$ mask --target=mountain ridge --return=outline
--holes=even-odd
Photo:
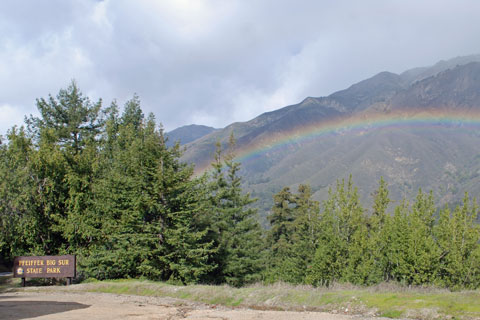
[[[166,135],[168,138],[167,142],[167,146],[171,147],[177,142],[182,145],[189,143],[219,129],[217,129],[209,126],[192,124],[190,125],[186,125],[175,129],[166,133]]]
[[[204,168],[208,165],[214,150],[214,143],[218,140],[225,144],[231,131],[236,136],[238,151],[257,148],[267,150],[253,161],[242,162],[245,188],[261,199],[259,207],[264,211],[268,210],[272,195],[285,186],[297,187],[301,182],[311,184],[317,199],[324,199],[330,187],[335,184],[336,179],[340,179],[351,173],[358,184],[361,198],[367,201],[381,175],[391,185],[393,198],[398,201],[407,196],[411,196],[420,188],[434,191],[439,204],[457,201],[460,193],[470,185],[474,192],[480,192],[475,183],[477,166],[474,160],[480,153],[478,132],[459,131],[453,128],[385,128],[363,134],[346,133],[342,135],[320,136],[310,141],[293,140],[283,148],[268,149],[269,145],[276,143],[299,128],[322,126],[329,122],[335,123],[336,119],[349,119],[353,117],[366,120],[401,112],[414,114],[420,112],[427,114],[447,110],[480,112],[480,61],[480,55],[475,55],[472,62],[465,58],[455,58],[450,62],[437,63],[431,69],[423,68],[398,74],[383,72],[325,97],[307,97],[300,103],[262,114],[250,121],[233,124],[204,136],[187,144],[183,160]],[[459,66],[458,61],[466,62]]]

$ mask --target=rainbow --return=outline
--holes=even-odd
[[[366,112],[347,117],[342,117],[310,124],[258,139],[252,143],[245,146],[241,146],[235,150],[235,160],[239,162],[252,161],[268,152],[279,150],[293,144],[312,141],[320,137],[341,135],[346,134],[363,134],[384,128],[438,128],[451,127],[460,128],[464,130],[480,130],[480,110],[466,109],[438,108],[423,109],[415,108],[408,108],[407,110],[399,111]],[[207,169],[206,165],[202,168]]]

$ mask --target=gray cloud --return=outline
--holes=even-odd
[[[0,10],[0,133],[15,124],[20,124],[25,114],[35,113],[35,98],[55,94],[74,78],[85,93],[93,98],[103,97],[106,104],[116,97],[121,104],[136,93],[140,96],[144,110],[155,114],[168,130],[184,124],[195,123],[221,127],[235,121],[245,121],[261,113],[298,102],[305,97],[326,95],[381,71],[400,72],[412,67],[430,65],[441,59],[480,52],[480,23],[477,18],[480,2],[472,0],[448,1],[384,1],[380,0],[344,1],[230,0],[112,1],[1,1]]]

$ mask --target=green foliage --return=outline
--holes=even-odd
[[[177,281],[184,283],[196,282],[215,267],[208,263],[214,252],[213,243],[207,236],[211,227],[202,218],[208,214],[208,199],[204,179],[193,179],[193,168],[179,161],[181,153],[178,147],[167,148],[162,130],[158,129],[153,116],[143,117],[138,96],[127,102],[121,118],[114,102],[109,109],[102,109],[101,100],[92,105],[73,82],[67,89],[62,89],[57,96],[37,100],[40,118],[30,117],[27,121],[28,130],[12,128],[8,136],[8,143],[0,146],[0,175],[3,179],[0,185],[0,220],[1,224],[0,247],[2,260],[9,262],[15,255],[72,253],[77,255],[81,275],[100,279],[144,276],[150,278]]]
[[[138,97],[128,102],[124,113],[115,126],[112,122],[116,120],[112,114],[109,125],[117,130],[115,140],[107,140],[109,153],[105,155],[105,162],[111,164],[106,166],[95,191],[97,198],[95,210],[102,217],[101,222],[99,244],[88,260],[90,275],[98,278],[145,277],[152,279],[160,279],[186,283],[196,282],[213,268],[206,262],[213,251],[212,245],[206,237],[208,226],[199,224],[199,216],[206,214],[204,203],[207,195],[202,195],[201,181],[192,179],[193,169],[178,161],[180,154],[178,147],[167,149],[162,132],[155,129],[155,120],[151,116],[144,120],[140,110]]]
[[[274,205],[272,208],[272,212],[267,218],[271,226],[267,234],[268,260],[267,259],[268,266],[266,276],[267,282],[283,281],[288,282],[295,282],[295,279],[291,277],[293,272],[295,259],[292,255],[294,252],[292,244],[293,238],[294,228],[293,224],[295,216],[295,198],[287,186],[274,196]]]
[[[26,240],[33,244],[31,240],[34,236],[27,233],[24,226],[30,223],[32,219],[31,214],[31,202],[29,201],[33,191],[29,177],[30,169],[29,171],[28,158],[31,153],[32,145],[31,140],[26,137],[23,128],[18,129],[14,127],[8,134],[8,144],[2,143],[0,147],[0,224],[0,258],[5,263],[11,262],[13,256],[25,250]]]
[[[366,228],[364,212],[358,201],[358,194],[356,188],[353,187],[351,176],[345,188],[345,181],[337,182],[337,186],[335,191],[329,190],[330,197],[324,204],[324,210],[321,214],[320,219],[320,234],[318,243],[312,265],[307,276],[306,282],[315,285],[327,285],[335,280],[351,281],[355,283],[361,282],[365,275],[358,272],[364,258],[364,251],[366,251]]]
[[[210,183],[210,204],[212,212],[211,221],[213,231],[211,235],[217,251],[212,262],[216,265],[215,271],[211,276],[215,278],[209,281],[218,282],[225,282],[234,286],[239,286],[259,280],[261,267],[261,240],[262,232],[255,210],[249,206],[256,200],[250,198],[250,194],[242,194],[241,179],[238,174],[240,164],[234,161],[233,147],[235,142],[232,134],[230,140],[230,150],[223,160],[222,151],[218,142]]]
[[[405,201],[396,207],[392,216],[387,213],[389,203],[388,190],[384,180],[380,179],[379,188],[374,194],[373,209],[370,215],[359,205],[357,193],[350,178],[348,182],[338,182],[335,190],[330,190],[330,196],[324,203],[318,219],[308,224],[314,231],[312,244],[306,256],[299,255],[299,241],[273,241],[270,245],[271,252],[281,244],[283,254],[272,254],[270,261],[271,274],[278,275],[266,279],[326,286],[335,281],[364,285],[376,284],[385,281],[396,281],[411,285],[435,284],[451,288],[479,288],[479,273],[480,227],[476,222],[478,209],[474,201],[470,201],[466,194],[463,206],[458,206],[452,214],[447,207],[442,210],[438,219],[432,193],[426,194],[419,190],[416,200],[411,206]],[[287,188],[276,195],[271,217],[272,227],[269,234],[271,238],[278,233],[280,226],[295,225],[296,221],[295,214],[287,215],[288,212],[295,212],[296,207],[292,205],[293,201],[281,206],[280,200],[294,198]],[[307,264],[307,272],[298,277],[291,261],[296,265]],[[283,239],[291,239],[296,233],[295,228],[290,227]],[[293,216],[293,222],[285,223],[286,220],[272,217]],[[310,234],[304,231],[297,234],[303,235]]]
[[[268,257],[267,269],[265,273],[265,280],[268,282],[280,281],[294,283],[300,283],[304,281],[307,271],[311,267],[312,259],[312,252],[314,252],[318,241],[319,223],[319,217],[318,202],[312,199],[311,187],[304,185],[300,185],[298,189],[298,194],[292,194],[289,188],[284,188],[274,196],[274,205],[272,209],[272,213],[268,217],[271,227],[267,235]]]
[[[439,264],[436,276],[436,281],[445,286],[456,288],[466,287],[467,288],[477,288],[480,284],[479,246],[480,238],[480,226],[475,222],[477,217],[478,208],[475,201],[470,201],[467,193],[465,195],[462,206],[457,206],[452,213],[447,206],[441,211],[438,223],[435,227],[435,236],[438,242],[440,252],[439,259]]]

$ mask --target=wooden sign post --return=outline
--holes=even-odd
[[[26,278],[67,278],[67,285],[72,284],[72,279],[76,277],[76,257],[73,255],[64,255],[60,256],[25,256],[14,258],[13,273],[14,278],[22,278],[22,286],[25,286]]]

